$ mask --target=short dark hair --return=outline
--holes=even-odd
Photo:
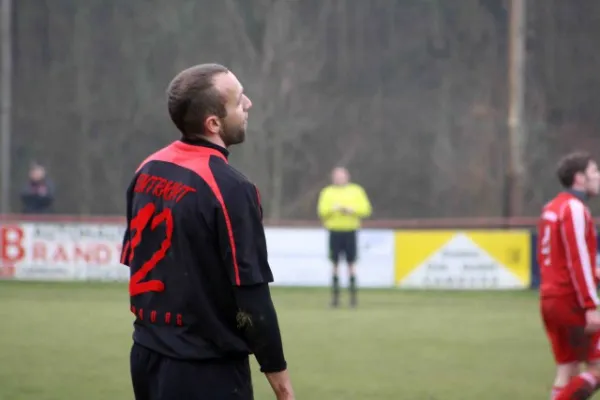
[[[167,89],[168,107],[170,118],[185,138],[204,133],[204,122],[209,115],[215,115],[220,118],[226,117],[225,100],[214,85],[214,77],[219,74],[230,72],[227,68],[218,64],[200,64],[187,69],[181,72],[172,80]]]
[[[573,186],[576,173],[584,173],[593,159],[590,153],[578,151],[565,155],[559,162],[557,168],[557,174],[559,181],[563,187],[570,188]]]

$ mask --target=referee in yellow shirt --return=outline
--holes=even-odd
[[[339,304],[339,284],[338,265],[342,255],[348,264],[350,297],[350,305],[355,308],[357,304],[357,295],[356,272],[355,264],[357,259],[357,232],[361,224],[361,219],[369,217],[372,211],[370,202],[363,188],[359,184],[351,183],[349,173],[345,168],[337,167],[332,172],[332,180],[333,184],[326,187],[320,192],[318,203],[318,214],[324,226],[329,232],[329,257],[333,264],[332,281],[332,306],[336,308]]]

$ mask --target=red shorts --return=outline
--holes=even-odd
[[[590,333],[584,333],[585,323],[585,312],[579,305],[575,299],[568,297],[559,297],[557,298],[546,298],[541,300],[541,312],[546,332],[550,342],[556,363],[561,364],[576,362],[591,362],[600,360],[600,332]]]

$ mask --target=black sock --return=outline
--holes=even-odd
[[[337,275],[334,275],[332,279],[332,286],[333,298],[332,302],[333,306],[338,304],[339,296],[339,279]]]
[[[356,278],[355,276],[351,276],[350,279],[350,291],[351,301],[351,305],[356,305],[357,301],[357,293]]]

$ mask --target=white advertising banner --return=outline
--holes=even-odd
[[[331,266],[328,256],[328,234],[326,230],[315,228],[271,228],[266,230],[266,234],[269,254],[269,262],[274,275],[275,285],[298,286],[329,286],[331,282]],[[362,287],[393,287],[394,271],[394,232],[390,230],[373,230],[365,229],[358,232],[358,249],[357,276],[358,284]],[[340,266],[340,284],[345,286],[348,282],[346,266],[342,262]]]
[[[119,263],[123,231],[124,227],[118,224],[57,223],[21,223],[4,226],[0,230],[0,265],[13,270],[13,277],[17,279],[50,280],[127,280],[129,276],[129,269]]]
[[[0,226],[0,278],[7,278],[27,280],[90,280],[125,281],[129,280],[129,269],[119,263],[124,225],[113,223],[16,223]],[[293,286],[329,286],[331,282],[331,267],[328,257],[328,238],[326,230],[315,228],[266,228],[266,233],[270,264],[275,280],[274,285]],[[358,237],[358,279],[360,287],[392,287],[394,282],[394,234],[392,230],[361,230]],[[347,272],[344,264],[340,270],[340,284],[347,285]]]

